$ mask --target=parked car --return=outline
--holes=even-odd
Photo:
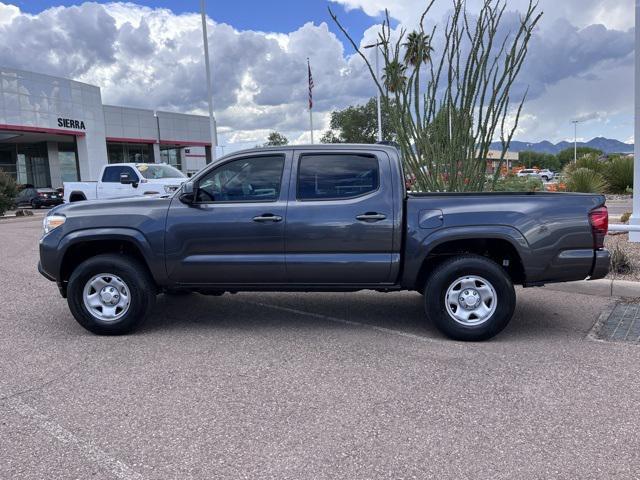
[[[543,169],[538,172],[538,175],[541,179],[542,180],[546,182],[553,180],[555,176],[554,172],[548,169]]]
[[[170,165],[164,164],[137,163],[106,164],[102,169],[97,182],[64,182],[64,202],[73,202],[85,200],[104,199],[174,193],[187,178],[182,172]]]
[[[390,146],[337,144],[254,149],[229,155],[195,175],[172,195],[66,204],[51,211],[44,220],[44,233],[40,243],[39,271],[47,278],[56,282],[74,317],[85,328],[99,334],[122,334],[134,330],[149,312],[159,292],[196,292],[213,295],[241,291],[351,291],[369,289],[385,292],[413,290],[423,293],[426,317],[449,337],[462,340],[485,340],[499,333],[511,321],[516,301],[514,286],[535,287],[546,283],[602,278],[608,273],[610,253],[602,247],[609,223],[604,195],[587,194],[517,193],[407,193],[399,152]]]
[[[37,209],[44,207],[50,207],[59,205],[63,203],[63,197],[55,190],[51,188],[37,188],[29,186],[18,193],[15,200],[15,203],[17,207],[31,206],[32,208]]]
[[[517,174],[518,177],[528,177],[530,176],[539,177],[539,170],[537,169],[521,169]]]

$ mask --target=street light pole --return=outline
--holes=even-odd
[[[200,1],[204,50],[206,73],[207,91],[209,114],[211,145],[211,161],[214,162],[216,158],[217,134],[217,130],[213,107],[213,100],[211,76],[210,61],[208,45],[208,39],[206,21],[205,4],[205,0]]]
[[[383,140],[382,133],[382,126],[381,103],[381,97],[379,88],[376,87],[377,95],[377,141],[380,142]],[[383,44],[380,41],[363,47],[366,49],[375,47],[376,49],[375,61],[376,75],[376,79],[379,83],[379,46]]]
[[[577,124],[581,121],[577,120],[572,121],[572,122],[574,125],[574,164],[577,163]]]

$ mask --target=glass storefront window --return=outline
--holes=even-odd
[[[44,187],[51,187],[51,181],[48,156],[45,142],[38,143],[24,143],[0,145],[0,168],[14,177],[18,183],[23,185],[28,184],[32,185],[37,188]]]
[[[151,156],[151,146],[148,144],[123,143],[117,142],[107,142],[108,163],[149,163]]]
[[[182,157],[180,148],[166,147],[160,147],[161,162],[166,163],[178,169],[178,170],[182,170]]]
[[[62,182],[70,182],[79,180],[78,164],[77,159],[75,144],[71,143],[58,143],[58,155]]]

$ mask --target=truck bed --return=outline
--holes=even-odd
[[[483,193],[408,193],[405,202],[407,218],[407,233],[404,269],[405,281],[413,275],[417,275],[415,258],[427,252],[433,252],[441,242],[471,237],[481,242],[483,238],[498,238],[510,243],[520,257],[526,276],[522,283],[526,285],[533,285],[585,278],[591,275],[598,259],[598,252],[594,250],[593,237],[588,212],[605,204],[604,195],[569,193],[537,192],[487,192]]]

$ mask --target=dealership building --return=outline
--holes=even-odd
[[[119,106],[103,105],[99,87],[63,78],[7,68],[0,66],[0,168],[10,174],[21,184],[32,184],[37,187],[60,187],[64,181],[96,181],[103,165],[109,163],[138,162],[170,163],[186,173],[197,171],[211,161],[211,143],[208,117]]]

